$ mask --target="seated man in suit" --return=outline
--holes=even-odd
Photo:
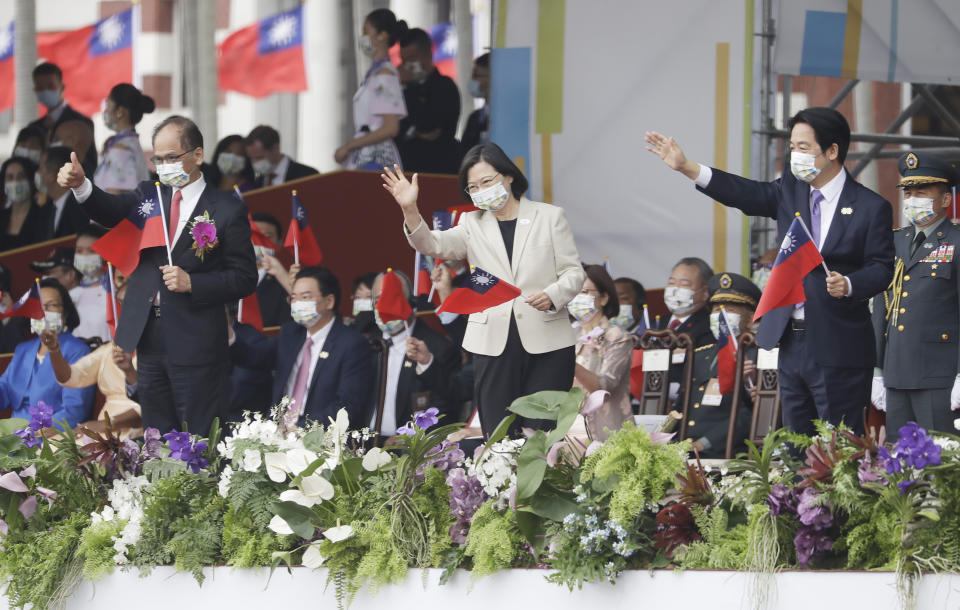
[[[47,232],[55,238],[76,234],[90,223],[89,217],[84,209],[78,202],[70,189],[60,186],[57,181],[59,169],[70,161],[71,149],[65,146],[58,146],[47,149],[42,155],[36,174],[36,185],[39,191],[45,195],[48,202],[52,203],[55,211],[51,218],[52,222]]]
[[[695,348],[714,341],[709,326],[709,312],[707,304],[710,295],[708,283],[713,274],[711,267],[702,259],[694,257],[681,258],[673,268],[664,293],[664,301],[671,314],[669,318],[660,322],[660,329],[673,329],[677,334],[686,333],[692,338]]]
[[[94,141],[94,126],[92,121],[87,117],[74,109],[67,104],[64,97],[64,88],[62,71],[57,65],[47,62],[36,66],[32,74],[34,89],[38,102],[47,108],[47,113],[42,117],[32,122],[27,126],[38,129],[43,135],[45,144],[51,145],[57,141],[54,133],[57,127],[66,122],[75,120],[83,122],[89,129],[91,143]],[[97,166],[97,155],[96,148],[90,145],[80,157],[85,172],[92,175]]]
[[[274,371],[272,400],[276,405],[285,395],[295,400],[285,416],[285,426],[292,428],[307,418],[325,423],[342,408],[347,410],[352,427],[360,427],[369,420],[369,398],[374,385],[373,357],[366,341],[360,334],[343,325],[338,314],[341,294],[338,280],[329,269],[317,266],[300,269],[294,282],[291,308],[294,321],[283,324],[277,337],[265,337],[247,325],[231,328],[231,359],[235,364],[249,368]]]
[[[691,397],[687,426],[688,439],[703,459],[724,459],[733,391],[720,395],[718,381],[718,356],[719,318],[722,307],[734,340],[742,332],[752,330],[754,313],[762,292],[747,278],[734,273],[723,273],[712,276],[709,282],[712,295],[709,300],[712,310],[708,318],[713,341],[696,349],[694,360]],[[756,384],[755,373],[756,347],[750,347],[747,353],[744,368],[745,387],[741,389],[734,450],[738,452],[744,449],[743,441],[749,432],[752,408],[748,386]],[[676,405],[677,410],[682,409],[682,405]]]
[[[266,125],[259,125],[252,130],[246,139],[246,152],[256,175],[254,188],[277,185],[318,173],[316,169],[296,162],[280,151],[280,136],[276,129]]]
[[[411,420],[413,413],[433,406],[446,416],[443,423],[452,423],[461,420],[458,386],[456,378],[461,362],[460,351],[453,343],[432,329],[424,322],[417,320],[414,314],[406,321],[382,322],[379,314],[375,313],[376,323],[390,346],[385,401],[380,431],[381,437],[386,438],[395,434],[397,429]],[[412,286],[408,278],[400,272],[395,272],[400,279],[405,298],[409,301],[412,293]],[[374,280],[373,291],[374,312],[381,295],[383,273]],[[375,412],[371,420],[371,430],[375,430]]]

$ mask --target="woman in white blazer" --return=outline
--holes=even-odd
[[[545,390],[568,391],[572,385],[575,363],[575,336],[565,306],[581,289],[585,277],[574,238],[561,208],[522,197],[529,184],[520,170],[495,143],[485,143],[470,149],[463,161],[458,176],[466,198],[479,209],[463,215],[457,226],[445,231],[431,231],[419,213],[417,203],[419,187],[416,173],[410,182],[396,166],[383,172],[384,188],[391,193],[403,211],[406,239],[421,254],[441,259],[466,260],[485,271],[520,288],[522,296],[469,317],[462,347],[474,355],[474,401],[478,408],[484,435],[489,435],[505,415],[507,407],[518,397]],[[542,422],[525,420],[522,425],[541,427]],[[518,418],[513,430],[518,433],[521,423]]]

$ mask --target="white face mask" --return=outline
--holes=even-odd
[[[40,158],[42,154],[41,150],[30,149],[22,146],[16,146],[12,155],[14,156],[26,158],[32,161],[36,164],[39,164]]]
[[[102,260],[99,254],[94,253],[92,254],[75,254],[74,261],[74,266],[84,277],[84,282],[95,281],[95,277],[102,268]],[[94,277],[94,280],[89,279]]]
[[[509,195],[503,183],[499,182],[485,189],[469,194],[474,206],[482,210],[491,211],[497,211],[501,209],[506,205]]]
[[[791,171],[797,179],[807,183],[811,182],[821,173],[821,168],[816,167],[815,162],[817,155],[795,151],[791,151]]]
[[[353,301],[353,316],[356,316],[358,313],[372,311],[373,309],[372,298],[355,298]]]
[[[591,320],[595,315],[597,311],[596,306],[596,298],[588,294],[578,293],[567,305],[567,310],[576,320],[583,322]]]
[[[274,171],[274,166],[267,158],[263,158],[251,164],[255,173],[259,176],[268,176]]]
[[[739,334],[741,315],[737,313],[725,312],[727,323],[731,333],[735,337]],[[719,322],[720,312],[712,312],[710,315],[710,329],[716,339],[719,339],[720,329]]]
[[[291,303],[291,315],[294,321],[306,327],[313,325],[321,315],[317,311],[317,302],[312,300],[307,301],[295,301]]]
[[[382,332],[385,332],[389,335],[393,336],[404,330],[405,326],[405,320],[392,320],[386,323],[382,320],[378,311],[374,310],[374,314],[375,322]]]
[[[47,193],[47,189],[46,185],[43,181],[42,176],[39,171],[34,174],[34,178],[35,186],[38,192],[46,194]]]
[[[468,83],[468,91],[472,97],[477,98],[484,97],[480,89],[480,85],[479,81],[475,79],[471,79]]]
[[[45,317],[42,319],[31,319],[30,322],[31,331],[38,336],[45,330],[52,330],[59,334],[62,329],[62,318],[60,312],[45,312]]]
[[[184,171],[182,160],[177,162],[157,165],[157,172],[159,176],[159,181],[165,185],[176,188],[181,188],[188,184],[190,180],[190,175]]]
[[[46,90],[37,91],[36,94],[38,101],[49,109],[56,107],[61,102],[61,95],[59,91],[52,89],[44,89]]]
[[[690,312],[695,308],[694,299],[695,291],[688,288],[673,286],[667,286],[664,290],[664,302],[671,313],[677,316],[681,316]]]
[[[112,118],[111,113],[105,109],[102,113],[102,119],[105,125],[109,130],[113,131],[117,131],[118,127],[117,121]]]
[[[245,163],[245,157],[227,152],[221,153],[217,159],[217,166],[223,174],[232,175],[238,174],[244,169]]]
[[[915,225],[924,225],[937,216],[937,212],[934,209],[934,199],[930,198],[925,198],[911,197],[903,200],[903,211],[908,220]]]
[[[635,320],[633,314],[633,309],[632,305],[626,304],[621,304],[619,307],[619,312],[617,316],[609,321],[613,324],[625,330],[630,328],[634,324]]]
[[[15,203],[20,203],[28,200],[30,195],[29,183],[25,180],[8,181],[4,186],[4,191],[8,200]]]
[[[369,35],[363,34],[358,41],[359,48],[364,55],[370,57],[374,54],[375,48],[371,39]]]
[[[425,80],[427,75],[419,61],[413,61],[408,64],[408,69],[414,81],[421,82]]]

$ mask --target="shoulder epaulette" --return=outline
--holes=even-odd
[[[695,348],[695,352],[697,352],[717,346],[716,345],[716,343],[712,343],[714,344],[709,344],[705,345]]]

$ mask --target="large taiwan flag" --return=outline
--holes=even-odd
[[[434,65],[440,73],[453,79],[454,81],[458,81],[457,68],[457,51],[458,45],[456,29],[453,23],[445,22],[433,26],[430,31],[431,38],[434,45]]]
[[[463,286],[458,288],[445,299],[435,313],[446,312],[461,314],[469,314],[476,313],[512,300],[521,295],[520,289],[473,265],[470,276]]]
[[[115,84],[133,81],[133,7],[108,17],[92,25],[77,30],[53,33],[38,33],[37,38],[37,50],[39,59],[57,64],[63,72],[64,96],[69,105],[84,115],[91,116],[101,111],[102,103]]]
[[[771,310],[804,302],[803,278],[814,268],[823,262],[822,257],[798,213],[783,239],[776,259],[754,315],[754,319],[758,319]]]
[[[269,17],[232,34],[218,46],[217,66],[219,85],[221,89],[234,91],[259,98],[275,92],[301,92],[307,89],[304,61],[303,42],[303,10],[301,5],[292,10]]]
[[[14,21],[0,28],[0,113],[12,108],[15,102],[14,46]]]

